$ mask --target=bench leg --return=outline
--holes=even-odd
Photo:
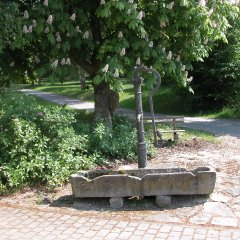
[[[155,147],[161,147],[163,143],[163,141],[162,134],[160,130],[157,130],[157,135],[159,138],[159,140],[157,142],[157,146]]]
[[[174,134],[173,138],[174,136],[174,140],[175,142],[179,141],[179,136],[177,132],[174,132],[173,136]]]

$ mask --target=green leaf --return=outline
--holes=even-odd
[[[49,41],[53,46],[56,42],[55,38],[52,32],[49,32],[47,35],[47,37]]]

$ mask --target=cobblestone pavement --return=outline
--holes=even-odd
[[[124,239],[134,240],[141,239],[152,240],[150,239],[161,240],[205,240],[240,240],[240,229],[236,229],[232,228],[228,229],[223,227],[219,228],[188,226],[180,224],[161,224],[152,222],[136,221],[119,221],[116,219],[100,219],[93,217],[78,216],[69,214],[62,214],[58,213],[17,208],[6,206],[0,206],[0,239],[2,240],[27,239],[42,239],[46,240],[55,239],[105,240]]]

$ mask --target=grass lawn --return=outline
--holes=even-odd
[[[172,88],[162,85],[153,98],[154,104],[154,109],[156,113],[160,113],[174,115],[197,116],[201,116],[209,118],[225,118],[240,119],[240,111],[234,110],[231,108],[226,107],[219,111],[213,112],[193,112],[193,109],[191,107],[191,93],[185,93],[184,96],[178,95],[174,93],[176,92],[171,90],[174,88]],[[41,86],[32,87],[28,85],[22,85],[22,87],[26,87],[46,92],[59,94],[70,97],[84,100],[89,101],[93,101],[93,88],[91,87],[86,90],[81,89],[79,82],[74,82],[56,83],[56,84],[44,82]],[[135,109],[135,105],[134,92],[133,85],[125,81],[124,84],[124,89],[122,93],[120,93],[120,107],[125,108],[131,109]],[[149,107],[148,96],[148,92],[147,88],[143,85],[143,107],[144,111],[150,111]]]
[[[174,95],[174,94],[169,87],[161,86],[160,90],[155,94],[153,99],[154,103],[155,112],[159,113],[174,114],[187,114],[187,109],[189,108],[189,104],[188,99],[185,98],[183,99],[179,96]],[[86,90],[81,89],[79,82],[66,82],[62,84],[43,83],[43,85],[39,86],[32,87],[28,86],[22,86],[25,87],[29,87],[35,90],[45,91],[46,92],[59,94],[70,97],[89,101],[93,101],[93,87]],[[120,107],[125,108],[131,109],[135,109],[134,89],[132,84],[125,82],[124,85],[124,89],[122,93],[120,93]],[[143,86],[143,105],[144,111],[150,111],[149,107],[148,96],[148,90]]]

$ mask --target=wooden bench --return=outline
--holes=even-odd
[[[146,116],[148,117],[144,117],[146,124],[151,124],[153,129],[155,146],[159,146],[162,145],[163,141],[163,134],[168,133],[172,133],[173,135],[173,139],[174,141],[178,141],[179,140],[179,136],[178,133],[181,132],[185,132],[185,130],[179,129],[177,129],[177,123],[184,123],[184,116],[164,116],[158,117]],[[172,130],[162,130],[157,128],[157,125],[162,124],[164,123],[171,124],[172,126]]]

